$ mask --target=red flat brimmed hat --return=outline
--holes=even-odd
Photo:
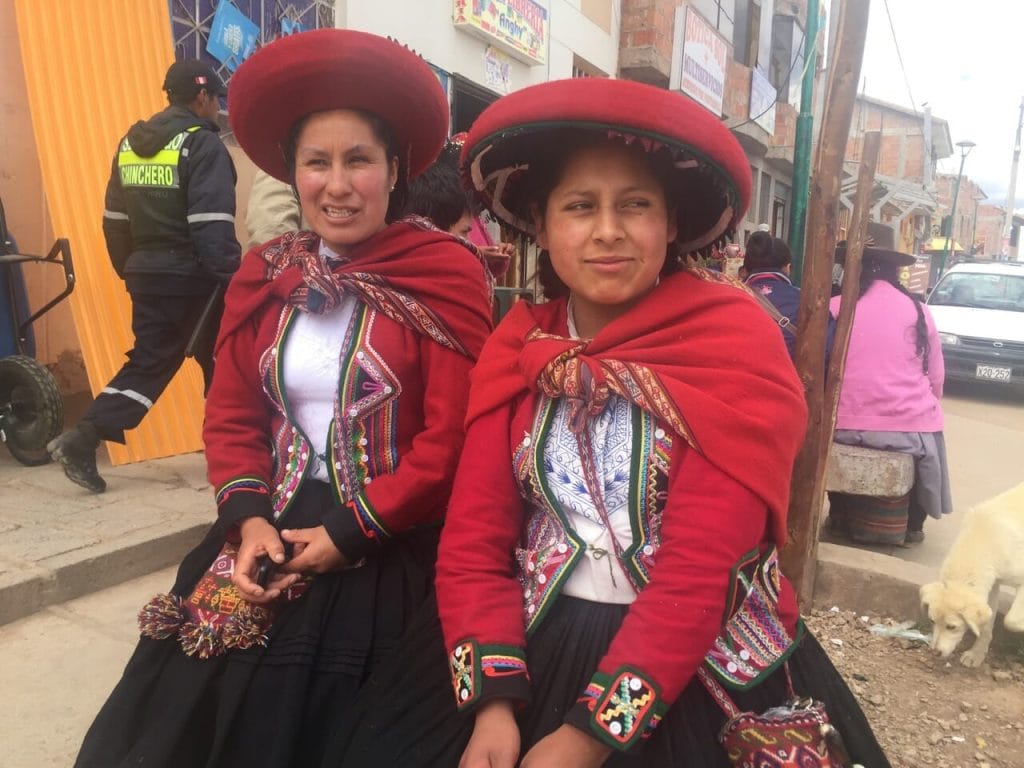
[[[387,38],[348,29],[323,29],[286,36],[257,51],[239,67],[230,82],[229,113],[231,127],[240,146],[258,167],[280,180],[291,182],[282,149],[293,125],[308,114],[339,109],[361,109],[381,117],[394,132],[411,178],[417,175],[431,164],[444,144],[448,129],[448,102],[437,78],[420,56]]]
[[[679,227],[677,241],[683,253],[699,251],[733,231],[750,203],[751,177],[748,161],[737,140],[719,119],[685,96],[632,81],[597,78],[581,78],[548,82],[516,91],[490,105],[473,124],[462,151],[463,172],[484,205],[505,222],[530,236],[535,235],[525,178],[532,161],[541,154],[546,142],[563,130],[591,131],[630,144],[637,142],[648,152],[666,150],[664,161],[674,163]]]

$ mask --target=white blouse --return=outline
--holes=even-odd
[[[308,440],[316,455],[309,468],[309,476],[324,481],[330,481],[325,459],[327,453],[329,429],[334,413],[334,405],[338,395],[342,347],[357,301],[355,296],[347,294],[332,311],[321,315],[299,311],[282,346],[284,393],[294,421]],[[320,256],[326,259],[336,258],[328,248],[321,243]]]
[[[586,552],[568,578],[563,589],[564,594],[603,603],[628,604],[634,601],[636,594],[617,557],[612,539],[613,534],[624,550],[631,545],[633,536],[628,513],[629,493],[629,476],[633,435],[631,402],[613,394],[601,414],[587,422],[596,475],[602,483],[601,491],[611,530],[606,527],[586,483],[576,438],[569,429],[570,404],[563,399],[556,404],[552,423],[544,449],[544,458],[548,484],[573,530],[586,544]],[[570,337],[578,339],[570,303],[568,315]]]

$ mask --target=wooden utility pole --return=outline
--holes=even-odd
[[[835,52],[826,90],[822,126],[816,151],[808,207],[807,233],[795,362],[803,383],[809,412],[807,435],[794,467],[788,522],[789,542],[782,552],[782,568],[796,588],[801,604],[808,604],[813,594],[819,521],[824,497],[824,476],[831,431],[826,432],[824,362],[833,258],[843,163],[852,118],[866,35],[870,1],[845,2],[840,5]]]

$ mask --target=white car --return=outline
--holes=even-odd
[[[964,263],[955,265],[944,274],[929,296],[927,303],[935,321],[942,345],[947,379],[986,380],[1007,383],[1024,384],[1024,263],[1010,262]]]

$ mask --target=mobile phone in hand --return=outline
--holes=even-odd
[[[255,580],[260,587],[265,589],[273,571],[274,564],[269,555],[260,555],[256,561],[257,568]]]

